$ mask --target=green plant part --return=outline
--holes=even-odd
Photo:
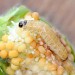
[[[6,75],[6,67],[9,66],[8,59],[4,59],[0,58],[0,75]]]
[[[26,15],[29,11],[30,10],[23,6],[19,6],[21,7],[16,7],[12,8],[9,12],[6,12],[8,13],[0,17],[0,39],[1,41],[1,36],[6,33],[8,32],[8,30],[7,26],[11,26],[14,25],[10,22],[12,21],[17,22]]]

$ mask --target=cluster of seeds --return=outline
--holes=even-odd
[[[21,57],[19,57],[19,51],[18,50],[19,50],[19,47],[17,47],[13,41],[10,41],[8,40],[8,35],[5,34],[5,35],[2,36],[2,41],[0,42],[0,56],[2,59],[6,59],[6,58],[10,59],[10,67],[12,68],[9,70],[10,73],[10,70],[13,71],[13,70],[17,70],[19,68],[21,62],[22,62],[22,58]],[[23,45],[24,48],[26,47]],[[7,69],[8,70],[8,69]],[[12,70],[11,69],[12,69]],[[8,73],[9,74],[9,73]],[[13,74],[14,75],[14,74]]]
[[[7,67],[7,72],[9,75],[13,74],[14,75],[15,71],[19,69],[20,69],[21,63],[22,61],[22,63],[25,62],[25,64],[23,64],[23,65],[27,64],[25,65],[29,65],[29,68],[27,69],[29,69],[31,65],[33,65],[33,63],[31,64],[31,60],[35,61],[33,62],[38,64],[37,66],[42,70],[52,71],[54,74],[55,72],[58,73],[63,74],[64,68],[61,66],[58,67],[58,64],[54,63],[52,63],[52,61],[55,57],[50,50],[48,50],[46,46],[44,45],[46,45],[42,39],[40,35],[36,34],[38,35],[34,36],[35,38],[34,40],[33,36],[30,35],[32,35],[29,31],[25,31],[24,40],[23,38],[24,41],[25,42],[20,44],[19,42],[15,42],[8,39],[9,35],[3,35],[2,37],[2,41],[0,43],[0,57],[4,59],[6,58],[10,59],[10,65],[11,66]],[[61,71],[61,72],[58,72],[60,70],[58,70],[60,67]],[[49,59],[51,58],[53,59],[51,60],[46,60]],[[36,68],[35,66],[32,70]],[[52,54],[54,57],[52,58]],[[24,52],[24,56],[23,54]],[[26,66],[25,68],[27,68]]]
[[[32,12],[34,13],[30,12],[25,15],[25,19],[29,20],[39,20],[39,14],[36,12]],[[31,18],[32,19],[30,19],[30,18]]]
[[[25,30],[23,31],[21,23],[20,26],[18,27],[20,27],[17,32],[17,33],[19,37],[18,36],[17,40],[11,41],[13,40],[9,39],[9,36],[12,34],[6,35],[6,34],[2,36],[2,41],[0,41],[0,57],[4,59],[8,58],[9,60],[10,65],[8,66],[6,70],[7,74],[12,75],[68,75],[67,69],[68,71],[72,71],[69,69],[74,67],[72,67],[73,65],[71,64],[69,64],[71,63],[66,61],[70,61],[68,60],[73,61],[74,59],[74,58],[71,53],[71,50],[64,40],[63,38],[60,38],[61,43],[64,45],[69,53],[68,59],[64,62],[65,61],[60,61],[62,60],[51,51],[49,46],[47,46],[47,45],[39,34],[33,35],[36,33],[32,33],[29,31]],[[33,20],[38,20],[39,18],[39,14],[36,12],[32,13],[28,13],[25,17],[26,20],[26,16],[29,16],[30,19],[31,17],[35,19]]]

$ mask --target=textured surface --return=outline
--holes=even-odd
[[[62,32],[60,33],[64,33],[72,43],[74,46],[75,44],[75,0],[2,0],[0,2],[0,13],[1,13],[6,9],[14,5],[15,4],[20,2],[21,1],[21,3],[25,5],[29,8],[34,11],[38,11],[41,15],[42,16],[44,17],[56,27]]]
[[[64,46],[60,41],[58,36],[57,35],[54,31],[52,27],[50,27],[47,25],[45,25],[47,24],[39,21],[32,21],[30,22],[24,27],[28,30],[33,32],[30,33],[34,33],[36,30],[36,33],[40,34],[40,36],[44,39],[45,43],[49,46],[51,50],[63,60],[67,60],[66,59],[68,56],[67,50]],[[56,45],[56,43],[57,43],[57,44]]]

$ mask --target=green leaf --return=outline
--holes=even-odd
[[[0,66],[0,75],[6,75],[6,74]]]
[[[8,12],[4,15],[0,17],[0,25],[5,24],[3,23],[10,22],[11,20],[15,20],[14,21],[21,18],[23,18],[26,13],[29,12],[29,8],[28,10],[25,6],[21,6],[19,7],[15,7],[13,8]],[[17,18],[18,19],[16,19],[16,18]]]
[[[6,33],[7,33],[8,29],[7,30],[7,26],[12,26],[11,20],[12,21],[17,22],[18,21],[26,15],[29,11],[30,10],[23,6],[19,6],[21,7],[16,7],[12,8],[9,12],[8,11],[6,15],[5,13],[5,15],[0,17],[0,41],[2,36],[2,35]]]
[[[0,75],[6,75],[6,67],[9,66],[8,59],[4,59],[0,58]]]
[[[72,46],[69,42],[65,36],[62,36],[65,40],[71,49],[71,52],[74,57],[74,63],[75,61],[75,52]]]

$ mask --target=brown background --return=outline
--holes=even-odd
[[[47,21],[51,22],[56,28],[60,30],[60,32],[65,34],[73,45],[74,47],[75,45],[75,0],[0,0],[0,14],[1,14],[6,10],[17,4],[24,4],[25,5],[32,10],[35,11],[39,12],[41,16],[42,16],[47,19]]]

